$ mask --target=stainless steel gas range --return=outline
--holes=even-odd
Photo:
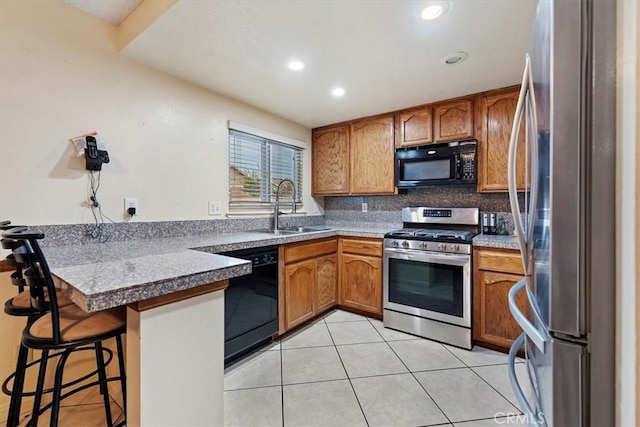
[[[387,327],[471,350],[471,279],[472,275],[471,260],[471,241],[478,232],[479,213],[477,208],[445,208],[409,207],[402,210],[404,228],[386,234],[384,240],[383,279],[383,324]]]

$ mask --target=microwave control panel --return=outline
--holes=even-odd
[[[462,179],[466,181],[476,181],[475,153],[461,153],[462,169]]]

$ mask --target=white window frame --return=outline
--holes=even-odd
[[[270,192],[272,189],[268,186],[260,190],[267,193],[262,195],[262,197],[268,197],[270,201],[244,201],[232,198],[233,183],[230,170],[232,153],[231,146],[232,131],[235,131],[248,134],[252,137],[258,138],[264,141],[266,153],[270,154],[270,147],[273,145],[291,148],[299,152],[299,160],[295,166],[294,179],[296,183],[296,209],[298,213],[303,213],[303,196],[302,192],[303,184],[303,171],[304,155],[303,151],[306,147],[305,143],[230,121],[229,122],[228,144],[229,154],[229,193],[228,211],[230,216],[241,215],[272,214],[275,201],[272,199],[276,196]],[[290,197],[281,201],[282,210],[288,212],[287,206],[291,204]],[[268,158],[265,164],[264,161],[261,167],[267,167],[266,173],[270,173],[270,162]],[[263,180],[264,183],[270,180]]]

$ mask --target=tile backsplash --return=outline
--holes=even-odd
[[[411,206],[446,207],[476,207],[482,212],[498,212],[505,225],[505,232],[511,233],[513,229],[513,223],[510,213],[508,193],[477,193],[474,188],[463,188],[435,187],[433,188],[410,189],[404,194],[381,196],[363,196],[325,197],[324,205],[326,221],[333,221],[383,223],[401,223],[401,208]],[[362,212],[362,203],[367,203],[367,212]],[[522,196],[519,203],[523,203]]]

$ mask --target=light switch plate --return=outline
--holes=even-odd
[[[219,201],[209,201],[208,204],[208,214],[211,215],[220,215],[221,213],[221,202]]]
[[[368,204],[365,202],[363,202],[361,206],[362,210],[362,212],[368,212]]]

